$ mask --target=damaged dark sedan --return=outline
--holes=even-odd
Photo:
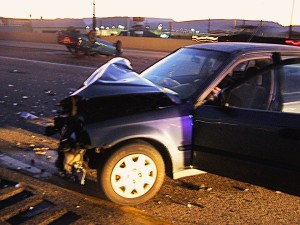
[[[58,154],[57,167],[64,172],[75,176],[83,185],[85,180],[85,167],[97,169],[99,187],[110,201],[125,205],[133,205],[147,201],[159,191],[166,175],[174,179],[202,173],[206,171],[222,174],[226,169],[232,173],[242,171],[244,165],[252,163],[257,170],[257,165],[294,171],[300,171],[300,152],[297,147],[300,139],[300,48],[291,46],[251,43],[209,43],[189,46],[178,49],[140,74],[135,73],[129,61],[123,58],[115,58],[95,71],[84,83],[82,87],[61,102],[61,111],[54,119],[54,125],[45,129],[48,136],[59,132],[61,136]]]

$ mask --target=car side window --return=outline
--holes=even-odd
[[[280,92],[282,104],[281,107],[281,111],[283,112],[296,113],[300,113],[300,64],[294,64],[290,65],[286,65],[281,67],[278,72],[279,72],[280,80]]]
[[[273,87],[273,71],[265,71],[261,74],[259,71],[271,63],[271,59],[259,59],[257,60],[252,60],[244,62],[236,67],[232,72],[231,76],[234,82],[239,82],[241,84],[232,89],[229,94],[227,98],[226,104],[230,106],[243,108],[258,109],[265,110],[269,108],[271,101],[271,95]],[[238,73],[238,77],[236,77]]]

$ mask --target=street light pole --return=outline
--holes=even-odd
[[[95,0],[93,0],[93,30],[96,30],[96,23],[95,10]]]
[[[294,10],[295,0],[293,0],[292,4],[292,8],[290,21],[289,32],[289,38],[293,37],[292,36],[292,28],[293,18]]]

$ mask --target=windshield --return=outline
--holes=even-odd
[[[141,74],[142,77],[149,80],[153,83],[161,87],[166,91],[170,91],[174,92],[178,95],[181,100],[186,100],[198,93],[201,88],[210,78],[214,77],[215,72],[221,67],[227,58],[226,53],[219,52],[188,48],[183,48],[179,50],[163,59],[146,70]]]

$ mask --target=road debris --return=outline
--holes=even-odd
[[[47,150],[49,150],[49,148],[45,147],[40,148],[38,147],[34,148],[33,149],[34,153],[37,155],[45,155]]]
[[[247,188],[242,187],[238,186],[234,186],[232,187],[240,191],[245,191],[246,192],[250,190]]]
[[[27,119],[38,119],[38,117],[30,113],[26,112],[21,112],[20,115],[22,118]]]
[[[48,89],[50,90],[44,90],[44,93],[47,95],[53,96],[57,94],[54,92],[55,91]]]
[[[201,190],[212,191],[213,188],[205,186],[203,183],[202,186],[201,184],[198,190],[201,191]]]

